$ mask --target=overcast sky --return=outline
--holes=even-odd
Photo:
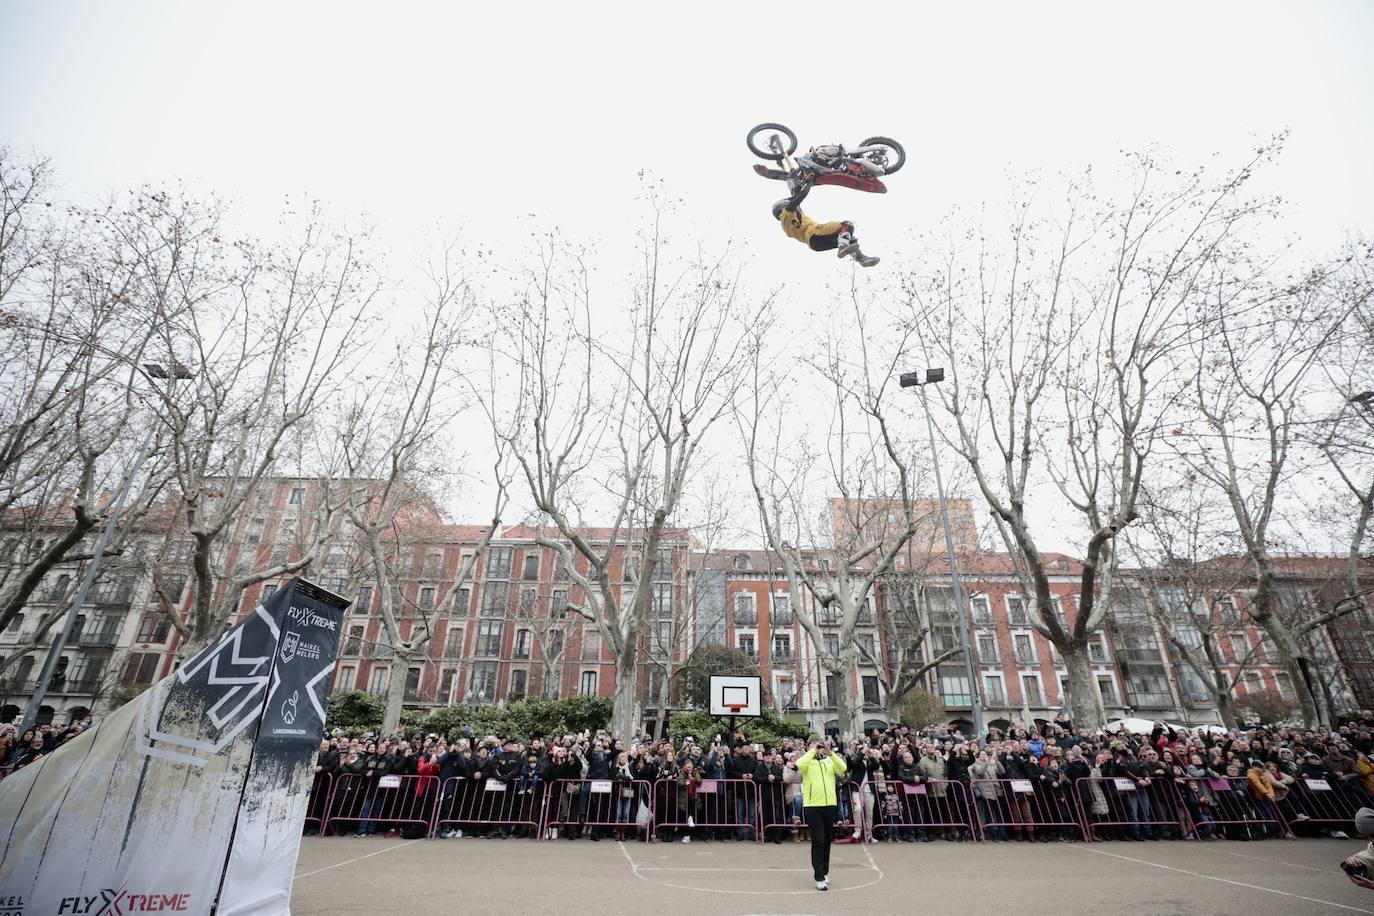
[[[69,194],[82,199],[134,181],[176,179],[234,198],[247,225],[267,224],[286,196],[315,195],[341,211],[368,213],[398,247],[441,219],[508,251],[536,224],[603,242],[608,256],[632,246],[638,172],[649,168],[683,199],[692,233],[740,245],[757,289],[785,286],[799,314],[818,305],[852,268],[786,240],[767,212],[783,187],[755,176],[743,136],[753,123],[773,119],[794,126],[804,145],[890,134],[906,144],[910,162],[882,197],[826,187],[813,194],[808,208],[819,218],[854,218],[868,250],[898,264],[919,260],[911,241],[951,207],[1000,197],[1011,174],[1116,165],[1120,151],[1157,144],[1186,165],[1216,153],[1225,164],[1241,162],[1259,139],[1289,129],[1286,153],[1257,183],[1289,201],[1286,230],[1311,251],[1330,250],[1350,232],[1369,229],[1374,209],[1374,119],[1368,115],[1374,73],[1374,2],[855,4],[848,13],[839,4],[461,3],[53,3],[0,1],[0,144],[52,157]]]

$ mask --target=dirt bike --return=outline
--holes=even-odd
[[[762,123],[749,130],[746,141],[751,152],[761,158],[782,164],[783,168],[778,169],[756,164],[753,169],[762,177],[787,181],[793,193],[807,185],[834,185],[875,193],[886,193],[887,189],[879,176],[894,174],[905,164],[906,154],[901,144],[890,138],[878,136],[868,138],[852,150],[838,145],[813,146],[808,152],[793,159],[798,143],[795,133],[784,125],[776,123]],[[766,137],[765,146],[759,146],[760,137]]]

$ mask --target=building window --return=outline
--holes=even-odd
[[[733,569],[740,571],[745,571],[750,569],[750,561],[748,556],[744,554],[738,554],[733,559]]]
[[[502,547],[492,547],[488,549],[486,569],[486,575],[488,579],[510,579],[513,557],[513,548],[506,546]]]
[[[170,630],[170,621],[162,614],[158,612],[151,612],[143,614],[134,642],[141,643],[163,643],[167,640]]]
[[[1027,615],[1025,596],[1010,593],[1006,598],[1009,623],[1013,626],[1029,626],[1029,621]]]
[[[456,595],[452,604],[452,614],[455,616],[468,616],[471,604],[471,589],[468,587],[463,587],[458,590]]]
[[[473,665],[472,682],[470,691],[472,700],[479,703],[491,703],[495,701],[496,681],[498,673],[498,662],[481,662]]]
[[[407,677],[405,687],[405,700],[409,702],[419,701],[419,693],[422,674],[422,669],[418,667],[412,667],[407,670]]]
[[[1020,677],[1022,682],[1023,700],[1027,706],[1042,707],[1046,705],[1044,699],[1038,675],[1025,674]]]
[[[995,633],[979,631],[976,636],[978,659],[983,664],[1000,664],[1000,653]]]
[[[739,634],[737,637],[739,650],[745,655],[751,659],[756,658],[757,654],[755,639],[754,634]]]
[[[551,594],[551,600],[550,615],[552,619],[560,620],[566,618],[568,602],[566,589],[554,589]]]
[[[747,626],[751,627],[757,625],[757,616],[755,608],[755,596],[751,593],[743,592],[735,594],[734,603],[734,623],[736,627]]]
[[[652,608],[652,615],[660,619],[673,617],[673,586],[671,582],[665,583],[655,583],[653,587]]]
[[[837,634],[832,634],[828,633],[823,635],[824,646],[826,655],[830,657],[838,657],[840,651],[839,638]]]
[[[532,641],[532,632],[527,629],[519,629],[517,632],[514,649],[514,657],[519,658],[529,658],[530,656]]]
[[[982,624],[987,625],[992,623],[992,616],[989,598],[984,595],[980,595],[970,598],[970,604],[972,612],[972,616],[975,624]]]
[[[792,625],[792,613],[790,605],[790,595],[775,593],[772,596],[772,604],[771,621],[773,625]]]
[[[342,654],[349,655],[360,655],[365,629],[363,625],[357,625],[349,628],[348,635]]]
[[[1118,696],[1114,679],[1109,675],[1097,675],[1097,684],[1104,704],[1114,706],[1120,705],[1120,701]],[[1067,690],[1065,694],[1067,697]]]
[[[673,623],[671,619],[654,621],[654,647],[661,652],[669,651],[672,647],[674,642]]]
[[[597,672],[593,671],[583,671],[581,674],[580,691],[581,695],[591,697],[597,695]]]
[[[25,619],[25,615],[21,613],[22,614],[16,614],[11,620],[6,630],[6,632],[16,633],[20,631]]]
[[[345,692],[354,690],[356,685],[356,669],[352,666],[344,666],[339,669],[339,676],[337,684],[337,689],[341,692]]]
[[[970,682],[965,674],[943,673],[939,677],[940,694],[943,702],[949,706],[971,706]]]
[[[837,706],[838,683],[834,674],[827,674],[824,678],[824,689],[823,704],[827,707],[833,707]]]
[[[482,620],[479,624],[478,636],[474,654],[483,657],[495,657],[500,655],[504,624],[502,620]]]
[[[997,674],[984,674],[983,679],[983,701],[986,706],[1007,706],[1003,677]]]
[[[504,616],[505,612],[508,582],[502,581],[492,581],[486,583],[483,590],[481,614],[485,616]]]
[[[292,505],[302,505],[304,493],[304,488],[293,488],[290,493],[289,502]]]
[[[371,673],[371,679],[369,692],[377,696],[383,696],[386,692],[389,685],[389,668],[381,667],[383,668],[374,668]]]
[[[1013,634],[1013,643],[1015,660],[1018,665],[1032,665],[1038,663],[1033,640],[1031,634]]]
[[[521,699],[526,695],[527,681],[527,672],[523,669],[516,669],[511,672],[510,688],[507,699],[513,701]]]
[[[564,647],[565,637],[564,631],[560,629],[555,629],[550,632],[547,638],[544,642],[544,655],[546,659],[557,659],[562,655]]]
[[[121,682],[124,686],[131,687],[151,684],[155,677],[157,667],[161,657],[159,653],[131,653],[127,658],[122,675]],[[31,665],[33,660],[28,659]]]
[[[864,705],[870,707],[876,707],[880,705],[880,699],[879,682],[877,676],[873,675],[864,675],[861,679]]]
[[[445,705],[451,705],[453,698],[453,688],[457,673],[455,669],[445,669],[441,675],[440,686],[437,701]]]
[[[794,684],[791,677],[778,677],[775,682],[775,700],[779,711],[786,711],[796,707],[796,702]]]
[[[582,656],[583,660],[599,660],[601,651],[601,638],[599,632],[589,629],[583,632],[582,645]]]
[[[364,586],[359,589],[356,601],[352,609],[354,613],[366,615],[371,611],[372,606],[373,590],[373,586]]]
[[[463,643],[464,631],[460,628],[456,628],[447,630],[443,654],[445,658],[461,658],[463,653]]]
[[[435,593],[435,587],[421,587],[419,597],[419,604],[422,609],[431,609],[434,607]]]
[[[870,634],[864,634],[856,638],[856,642],[859,650],[861,660],[870,661],[876,664],[879,660],[877,654],[874,636]]]
[[[775,634],[772,638],[772,657],[774,661],[790,661],[792,657],[792,651],[791,636],[788,634]]]
[[[522,579],[532,581],[538,580],[539,576],[540,558],[538,552],[533,550],[528,550],[523,557]]]

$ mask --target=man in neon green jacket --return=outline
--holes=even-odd
[[[846,773],[847,767],[842,755],[834,754],[829,740],[816,740],[796,764],[803,778],[803,803],[805,819],[811,833],[811,858],[817,890],[828,891],[828,874],[831,844],[837,815],[836,775]]]

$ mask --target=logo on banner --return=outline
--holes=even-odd
[[[121,916],[128,914],[155,912],[189,912],[191,895],[185,892],[169,894],[159,893],[132,893],[123,889],[102,889],[95,895],[78,895],[61,898],[57,914],[73,914],[79,916]]]
[[[335,632],[337,631],[337,620],[317,614],[308,608],[292,605],[287,612],[287,619],[302,626],[311,626]]]
[[[299,697],[299,691],[294,691],[288,700],[284,702],[281,708],[281,714],[284,724],[289,726],[295,723],[297,712],[297,705]]]
[[[320,658],[321,646],[317,643],[303,642],[299,633],[289,630],[283,637],[280,651],[282,663],[288,663],[298,657],[304,659],[316,660]]]

